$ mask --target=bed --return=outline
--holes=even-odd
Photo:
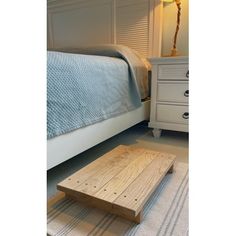
[[[96,46],[79,48],[61,48],[48,51],[47,94],[47,169],[50,169],[105,140],[140,122],[149,118],[149,111],[150,101],[147,99],[149,94],[148,83],[148,64],[134,51],[127,47],[119,45],[100,45]]]

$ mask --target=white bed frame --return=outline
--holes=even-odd
[[[88,149],[119,133],[136,124],[142,121],[149,119],[150,109],[150,100],[146,100],[148,101],[143,102],[141,107],[132,111],[123,114],[95,124],[81,128],[66,134],[58,136],[47,141],[47,169],[50,169],[55,166]]]
[[[161,0],[47,0],[47,24],[48,38],[47,40],[49,49],[65,47],[71,47],[82,46],[88,44],[122,44],[134,49],[140,53],[143,57],[161,56],[162,20],[163,5]],[[145,101],[141,108],[104,121],[48,140],[47,144],[48,170],[57,165],[82,152],[105,140],[142,121],[149,119],[149,111],[150,101]]]

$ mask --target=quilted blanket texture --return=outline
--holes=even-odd
[[[123,45],[105,44],[99,44],[101,45],[97,45],[84,47],[78,48],[80,47],[74,48],[64,48],[54,49],[54,51],[57,51],[71,53],[76,53],[90,55],[96,55],[120,58],[124,60],[128,63],[129,67],[128,68],[132,79],[134,84],[139,92],[141,99],[145,99],[148,95],[149,94],[148,83],[148,70],[150,70],[151,66],[148,61],[144,58],[142,58],[140,54],[136,51],[128,47]]]
[[[137,108],[141,105],[140,91],[136,76],[136,69],[132,67],[131,63],[127,64],[125,60],[118,58],[112,57],[59,52],[53,51],[48,51],[47,60],[47,135],[48,139],[71,131],[112,117]]]

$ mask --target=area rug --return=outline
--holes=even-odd
[[[129,236],[133,235],[144,236],[184,236],[188,235],[188,164],[177,162],[173,174],[167,174],[159,186],[144,207],[144,218],[141,224],[137,224],[122,218],[98,209],[91,208],[75,201],[65,198],[63,193],[56,194],[52,199],[48,201],[47,224],[47,233],[51,236],[62,236],[66,235],[71,236],[93,235],[100,236],[125,235]]]

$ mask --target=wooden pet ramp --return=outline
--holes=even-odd
[[[112,150],[85,167],[75,173],[57,185],[57,189],[66,193],[66,196],[71,197],[90,206],[96,207],[121,216],[127,219],[140,223],[142,219],[142,210],[144,205],[167,173],[172,173],[175,157],[174,155],[140,148],[135,148],[122,145]]]

